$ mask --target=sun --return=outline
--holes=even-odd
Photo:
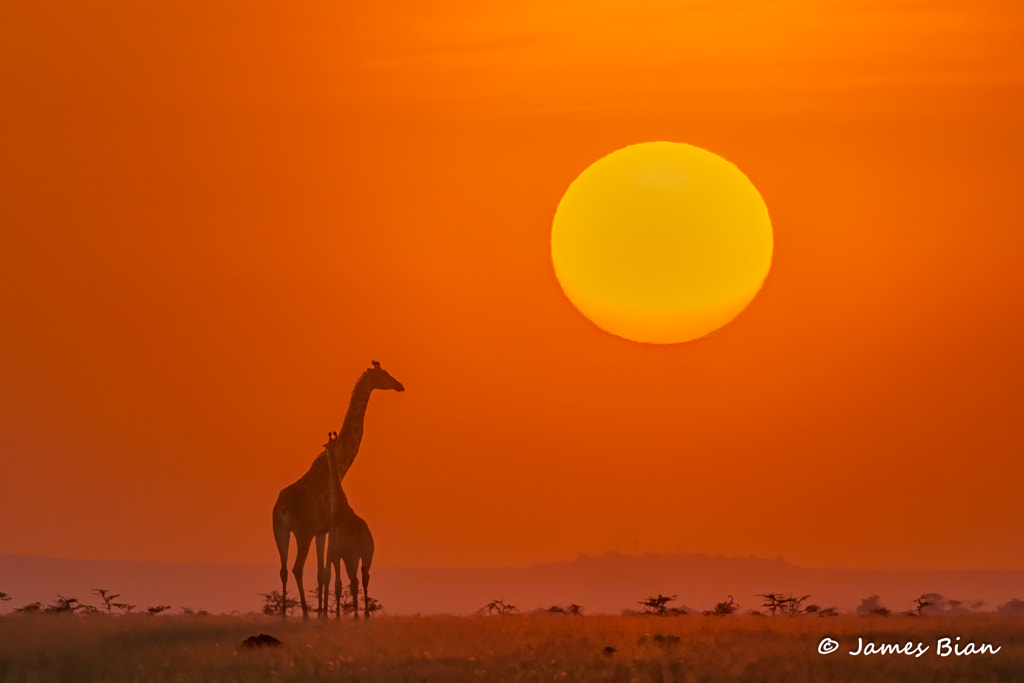
[[[551,243],[554,271],[567,297],[581,313],[603,330],[633,341],[661,344],[681,343],[703,337],[733,320],[758,293],[770,268],[773,245],[772,231],[767,208],[756,188],[735,165],[706,150],[688,144],[659,141],[626,146],[591,164],[570,186],[557,207],[552,230]]]

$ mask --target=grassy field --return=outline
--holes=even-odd
[[[568,616],[547,614],[481,617],[379,617],[369,622],[309,623],[265,617],[183,616],[30,615],[0,617],[0,681],[436,681],[931,681],[1024,681],[1024,619],[989,615],[932,618],[884,617],[662,617]],[[850,656],[847,652],[857,648],[858,637],[878,643],[921,642],[929,648],[921,658],[899,654]],[[935,646],[941,637],[957,638],[962,650],[968,641],[1001,647],[997,653],[938,657]],[[284,643],[277,648],[241,649],[244,638],[261,633],[273,635]],[[818,654],[819,643],[828,636],[841,643],[836,653]]]

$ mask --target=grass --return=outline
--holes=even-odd
[[[0,681],[428,681],[888,681],[1024,681],[1024,619],[993,615],[926,618],[897,617],[767,618],[520,615],[497,617],[381,617],[357,624],[352,620],[304,623],[260,616],[91,616],[19,615],[0,617]],[[879,642],[923,641],[930,649],[920,659],[903,655],[849,656],[846,651],[856,648],[858,637]],[[935,655],[938,638],[959,636],[962,642],[991,643],[1002,648],[995,654],[941,657]],[[266,632],[284,642],[279,648],[243,649],[239,645],[248,636]],[[818,644],[826,635],[841,642],[835,654],[819,655]]]

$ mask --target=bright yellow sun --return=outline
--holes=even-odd
[[[683,342],[702,337],[732,321],[749,303],[762,286],[771,264],[773,237],[767,209],[757,189],[736,166],[711,152],[685,143],[650,142],[625,147],[593,163],[569,186],[556,211],[552,232],[552,257],[556,275],[566,295],[579,311],[604,330],[633,341],[664,344]]]

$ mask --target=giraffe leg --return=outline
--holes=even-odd
[[[353,610],[354,618],[358,620],[359,616],[358,601],[359,582],[357,574],[358,558],[352,559],[346,558],[345,564],[347,573],[350,583],[350,590],[352,595],[353,605]]]
[[[370,577],[370,570],[375,548],[373,538],[368,526],[363,520],[362,527],[362,563],[363,585],[364,600],[366,607],[366,616],[368,619],[370,614],[369,603],[368,588]]]
[[[284,620],[286,617],[286,594],[287,578],[288,574],[287,569],[287,562],[290,536],[291,534],[287,522],[286,512],[275,507],[272,520],[275,539],[279,552],[281,568],[279,574],[282,582],[281,597],[281,615]]]
[[[324,549],[326,534],[318,534],[315,536],[317,563],[317,579],[318,583],[317,590],[318,605],[317,606],[318,618],[325,618],[327,615],[327,591],[330,577],[329,570],[325,565],[324,556]]]
[[[336,619],[340,620],[342,612],[341,603],[341,598],[343,590],[343,584],[341,576],[341,562],[338,560],[334,560],[335,586]]]
[[[329,561],[327,565],[322,571],[321,574],[320,596],[321,602],[320,608],[322,617],[326,618],[329,614],[331,575],[331,567]]]
[[[293,571],[299,594],[304,621],[309,621],[308,608],[303,585],[303,572],[305,561],[308,555],[311,538],[301,539],[297,539],[297,553]]]
[[[369,565],[365,557],[362,566],[363,593],[364,599],[364,615],[367,620],[370,616],[370,606],[368,592],[368,587],[370,579]]]
[[[282,584],[281,597],[281,615],[283,619],[286,619],[286,589],[288,572],[286,568],[282,568],[280,571],[280,576]]]

